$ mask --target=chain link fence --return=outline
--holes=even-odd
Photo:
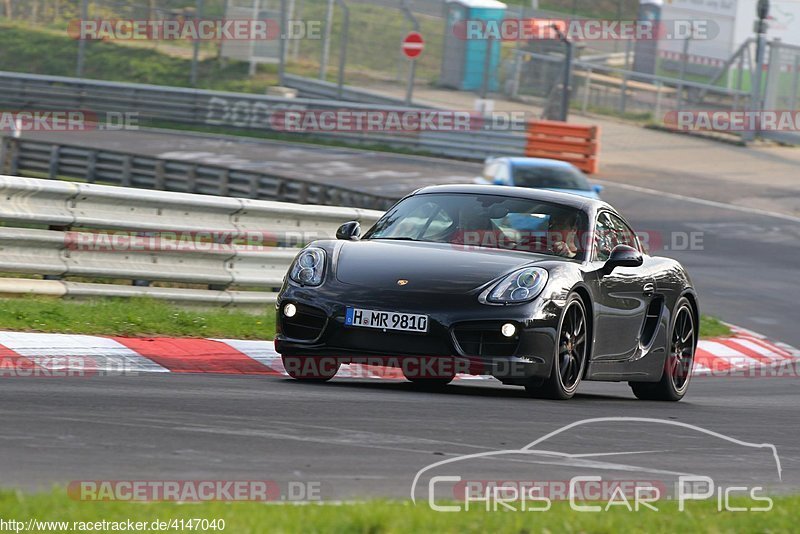
[[[437,85],[442,75],[444,48],[448,30],[446,1],[442,0],[284,0],[289,24],[304,24],[313,29],[286,41],[287,73],[337,82],[340,62],[344,62],[344,82],[350,85],[359,86],[407,83],[411,62],[401,52],[402,39],[412,30],[419,30],[425,41],[425,51],[416,59],[415,80],[418,85]],[[219,19],[244,17],[280,19],[282,0],[85,0],[89,19],[158,20],[189,20],[195,17]],[[84,0],[0,0],[0,23],[20,28],[29,27],[48,32],[51,36],[67,36],[70,23],[81,19]],[[635,17],[637,0],[554,0],[534,2],[540,6],[534,9],[528,0],[514,1],[508,4],[505,17],[513,19],[571,17]],[[176,69],[173,59],[192,60],[194,43],[187,41],[142,41],[114,43],[133,48],[154,50],[161,54],[147,57],[154,70]],[[198,58],[201,62],[215,60],[225,64],[230,58],[241,59],[242,50],[227,54],[225,48],[234,44],[217,41],[204,41],[199,44]],[[244,44],[256,57],[277,55],[277,43]],[[586,54],[618,53],[621,44],[617,42],[600,42],[586,48]],[[510,59],[515,49],[525,49],[525,42],[497,42],[502,60]],[[258,70],[272,75],[271,83],[277,71],[276,61],[255,61],[268,66],[257,69],[239,69],[252,74]],[[101,50],[97,43],[88,43],[94,56],[111,54],[111,47]],[[103,58],[86,57],[87,76],[93,74],[91,60],[103,62]],[[216,69],[206,69],[207,79],[219,74]],[[38,70],[34,73],[65,75],[69,73]],[[160,80],[132,79],[131,81],[159,83]],[[269,54],[258,54],[261,48],[272,48]],[[77,49],[76,42],[64,44]],[[349,16],[345,29],[345,8]],[[175,73],[176,81],[184,78]],[[68,68],[75,71],[73,62]]]
[[[400,51],[403,38],[416,28],[426,41],[424,51],[414,62],[417,88],[439,88],[452,73],[456,61],[470,61],[491,83],[491,91],[512,99],[530,99],[544,108],[547,116],[557,116],[563,90],[565,49],[558,39],[500,40],[492,43],[498,57],[496,61],[485,53],[454,55],[453,24],[445,0],[87,0],[89,19],[127,19],[188,20],[197,17],[217,19],[239,17],[280,19],[284,7],[288,25],[301,25],[305,30],[284,41],[285,72],[294,76],[343,83],[351,88],[379,90],[402,98],[413,64]],[[729,59],[709,61],[703,54],[703,43],[689,38],[665,42],[612,39],[576,40],[570,103],[573,108],[657,121],[665,112],[684,109],[739,110],[753,109],[751,79],[755,69],[753,41],[744,42]],[[276,42],[244,44],[244,54],[225,51],[232,43],[208,40],[195,47],[191,40],[169,41],[147,40],[143,42],[89,42],[84,76],[111,80],[200,87],[211,89],[263,93],[278,82],[280,48]],[[72,76],[76,70],[78,43],[66,37],[69,23],[81,17],[82,0],[0,0],[1,46],[8,51],[0,60],[0,69]],[[641,14],[638,0],[510,0],[503,18],[516,20],[543,19],[633,21]],[[762,104],[767,109],[797,110],[800,99],[800,48],[773,41],[768,52]],[[239,61],[258,48],[266,61]],[[481,93],[481,83],[468,89]],[[782,136],[796,142],[798,135]],[[29,29],[41,30],[31,37]]]

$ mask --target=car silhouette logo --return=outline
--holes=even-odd
[[[409,281],[405,279],[401,279],[397,280],[397,285],[402,286],[403,286],[407,285]]]

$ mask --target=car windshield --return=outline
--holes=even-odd
[[[529,199],[480,194],[464,194],[431,193],[412,196],[399,203],[384,215],[365,235],[363,239],[417,241],[454,244],[460,248],[469,247],[517,250],[553,255],[580,260],[585,256],[580,237],[586,235],[589,220],[582,210],[560,204]]]
[[[536,188],[565,189],[586,191],[590,191],[590,186],[585,176],[578,170],[570,167],[550,166],[513,166],[513,179],[514,185],[521,187]]]

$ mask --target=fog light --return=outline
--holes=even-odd
[[[297,311],[297,309],[295,305],[291,303],[289,303],[284,306],[283,310],[284,316],[291,318],[292,317],[296,315]]]
[[[503,336],[508,337],[512,337],[514,336],[516,332],[516,328],[513,324],[509,323],[505,323],[501,328],[501,332]]]

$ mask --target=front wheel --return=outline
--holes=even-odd
[[[695,323],[694,314],[691,305],[686,297],[681,297],[677,304],[673,322],[669,349],[665,363],[665,367],[660,381],[655,383],[633,382],[628,383],[636,397],[643,400],[676,401],[681,400],[687,391],[691,375],[698,332]]]
[[[526,385],[526,390],[530,396],[540,398],[547,398],[559,400],[566,400],[573,397],[583,375],[588,353],[588,331],[585,307],[581,299],[577,294],[573,293],[568,298],[560,322],[558,332],[556,353],[550,375],[543,383]]]
[[[283,365],[288,375],[294,379],[306,382],[325,382],[333,378],[339,370],[340,364],[335,358],[325,357],[303,357],[287,355],[281,355]]]

